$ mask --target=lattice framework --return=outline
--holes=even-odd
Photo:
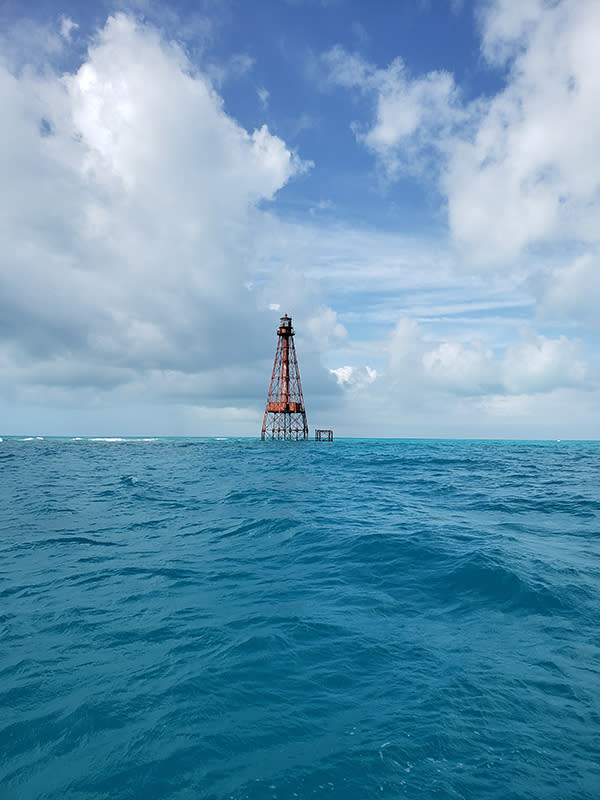
[[[282,439],[299,440],[308,438],[308,428],[301,383],[294,342],[294,332],[291,318],[286,315],[280,319],[280,326],[277,332],[278,340],[261,433],[261,439]]]

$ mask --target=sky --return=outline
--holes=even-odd
[[[0,435],[259,436],[281,315],[291,314],[309,427],[333,428],[338,436],[543,439],[600,439],[600,2],[585,0],[218,0],[118,1],[0,0]]]

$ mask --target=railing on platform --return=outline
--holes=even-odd
[[[333,441],[334,437],[332,429],[315,429],[315,441]]]

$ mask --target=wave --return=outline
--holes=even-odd
[[[476,551],[460,558],[449,570],[430,577],[436,597],[443,603],[462,609],[480,610],[482,606],[492,609],[512,612],[518,615],[534,613],[546,616],[572,612],[572,602],[565,596],[561,594],[557,586],[552,587],[540,579],[528,577],[494,557],[480,551]]]
[[[76,535],[47,538],[37,544],[52,545],[56,544],[61,545],[73,545],[78,544],[91,545],[103,547],[118,546],[116,542],[108,540],[103,540],[77,535]]]

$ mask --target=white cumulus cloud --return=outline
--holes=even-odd
[[[376,96],[376,120],[367,131],[356,123],[354,127],[358,139],[374,153],[383,165],[388,177],[394,177],[402,169],[420,170],[426,149],[446,135],[462,115],[458,102],[458,93],[453,78],[447,71],[433,71],[421,77],[411,76],[401,58],[397,58],[385,69],[377,69],[357,54],[349,53],[340,46],[335,46],[322,57],[328,74],[328,81],[333,84]]]
[[[329,370],[336,378],[338,384],[346,388],[363,388],[373,383],[377,377],[377,371],[373,368],[367,365],[363,367],[346,365]]]
[[[225,112],[222,101],[206,76],[194,68],[178,45],[163,38],[158,30],[125,14],[116,14],[99,30],[82,63],[72,73],[56,74],[48,63],[43,71],[25,70],[0,60],[0,96],[4,115],[0,135],[0,166],[3,177],[0,199],[0,366],[4,393],[14,394],[18,385],[28,402],[88,402],[85,387],[101,391],[135,388],[140,398],[165,395],[191,400],[192,390],[208,397],[223,392],[232,402],[258,390],[256,369],[244,374],[244,366],[263,357],[270,328],[260,316],[248,283],[247,249],[264,213],[257,208],[307,166],[264,125],[248,132]],[[75,26],[62,22],[65,40]]]
[[[560,320],[579,318],[592,328],[600,328],[600,255],[596,252],[590,251],[543,273],[538,274],[533,281],[538,301],[538,306],[541,314]]]
[[[451,74],[439,71],[421,75],[408,74],[401,59],[397,58],[385,69],[380,69],[337,46],[324,56],[329,82],[371,95],[376,103],[372,121],[354,125],[358,140],[372,150],[390,177],[400,177],[402,169],[417,169],[425,160],[437,170],[438,186],[446,198],[449,227],[453,237],[472,266],[507,265],[530,247],[575,240],[595,247],[600,239],[600,147],[600,49],[597,45],[597,33],[600,28],[600,4],[583,0],[527,0],[517,3],[510,0],[492,0],[479,9],[482,57],[503,73],[505,84],[497,93],[464,102]]]
[[[414,320],[403,318],[396,325],[389,339],[387,381],[393,388],[402,385],[419,388],[420,392],[442,392],[456,395],[481,396],[501,393],[507,395],[547,393],[563,387],[583,387],[588,376],[589,368],[584,356],[582,342],[562,335],[554,340],[525,327],[520,332],[519,339],[499,355],[478,341],[462,342],[450,340],[432,341],[426,339],[421,328]]]
[[[558,339],[553,339],[528,331],[524,331],[520,341],[508,348],[503,361],[503,380],[507,391],[513,394],[546,392],[558,387],[583,386],[587,375],[587,366],[582,356],[581,342],[569,339],[562,334]]]
[[[450,146],[450,154],[442,185],[447,195],[450,226],[457,240],[480,261],[507,261],[529,246],[574,238],[593,245],[600,237],[597,221],[600,208],[600,84],[600,53],[595,35],[600,25],[600,4],[569,0],[551,4],[531,0],[525,3],[493,2],[483,20],[483,53],[495,63],[500,62],[508,71],[506,87],[490,100],[473,107],[474,138],[457,138]]]

